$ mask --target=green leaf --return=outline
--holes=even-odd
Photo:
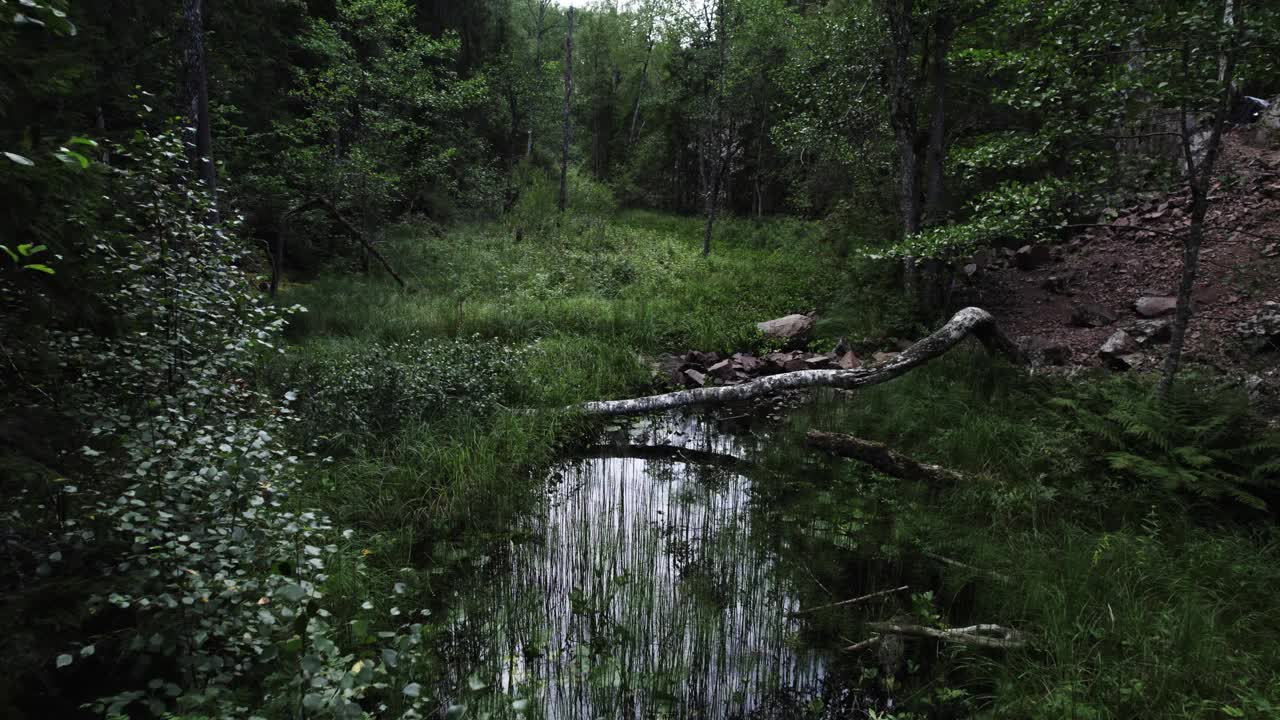
[[[35,263],[22,266],[24,270],[32,270],[41,272],[52,275],[56,272],[50,267],[44,264]]]
[[[78,163],[82,169],[88,168],[90,164],[89,158],[75,151],[62,147],[60,152],[55,154],[58,159],[69,164]]]
[[[486,688],[487,686],[485,682],[480,679],[478,675],[473,673],[468,677],[468,687],[473,691],[477,692]]]
[[[34,162],[24,156],[5,151],[3,155],[13,162],[25,166],[33,166]]]
[[[414,682],[407,685],[402,689],[402,693],[406,696],[412,698],[416,698],[420,696],[421,692],[421,684]]]
[[[10,256],[10,257],[15,263],[19,262],[19,256],[12,250],[8,247],[0,244],[0,249]]]
[[[73,663],[73,655],[63,653],[57,656],[55,663],[57,668],[63,668]]]
[[[68,140],[68,145],[84,145],[90,147],[97,148],[99,144],[95,141],[84,137],[76,136]]]

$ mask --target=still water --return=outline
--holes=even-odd
[[[510,702],[533,718],[732,718],[771,713],[771,707],[803,705],[819,696],[825,669],[823,658],[799,642],[800,622],[787,616],[799,603],[780,569],[775,547],[752,522],[752,488],[746,461],[750,437],[722,434],[699,418],[671,417],[616,431],[612,442],[554,469],[546,505],[526,518],[518,534],[531,540],[512,543],[503,569],[465,619],[475,658],[494,693],[499,716],[509,714]]]

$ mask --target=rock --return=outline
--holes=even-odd
[[[1177,306],[1177,298],[1169,296],[1145,296],[1139,298],[1134,304],[1135,311],[1141,316],[1147,318],[1154,318],[1174,312]]]
[[[705,368],[718,362],[723,358],[718,353],[712,352],[708,353],[694,350],[687,352],[684,359],[687,363]]]
[[[881,365],[893,361],[898,357],[899,353],[895,352],[875,352],[872,357],[872,363],[875,365]]]
[[[1269,350],[1280,349],[1280,303],[1272,301],[1264,302],[1261,309],[1243,322],[1238,323],[1237,328],[1238,335],[1249,349],[1254,352],[1263,352]]]
[[[1160,343],[1167,342],[1171,339],[1172,323],[1169,319],[1149,319],[1137,321],[1128,326],[1127,332],[1138,345],[1146,345],[1152,343]]]
[[[650,364],[651,369],[655,375],[665,378],[678,385],[684,382],[683,371],[686,366],[685,362],[682,357],[671,355],[661,356],[657,361]]]
[[[834,355],[816,355],[804,359],[808,369],[832,369],[834,360]]]
[[[1017,339],[1017,345],[1033,366],[1044,366],[1048,365],[1061,366],[1069,364],[1071,359],[1071,350],[1066,344],[1049,340],[1038,336],[1022,336]]]
[[[792,341],[800,341],[807,337],[813,329],[816,319],[813,315],[792,314],[784,317],[759,323],[756,326],[759,331],[767,337]]]
[[[706,385],[706,375],[703,373],[693,369],[686,369],[683,374],[685,378],[685,384],[692,386],[701,387]]]
[[[1248,140],[1256,146],[1266,148],[1280,146],[1280,98],[1275,98],[1269,101],[1269,105],[1258,116],[1252,132],[1248,135]]]
[[[1123,370],[1132,367],[1138,363],[1137,346],[1131,337],[1123,330],[1117,330],[1104,342],[1097,355],[1108,365],[1116,369]]]
[[[753,355],[745,353],[737,353],[732,356],[733,361],[737,364],[739,369],[748,374],[755,374],[761,372],[765,364],[761,359]]]
[[[842,369],[855,369],[861,366],[861,360],[851,351],[839,355],[835,361],[836,367]]]
[[[724,380],[731,379],[736,369],[732,360],[723,360],[711,366],[707,369],[707,373],[712,376]]]
[[[1091,327],[1098,328],[1108,326],[1117,320],[1117,315],[1104,307],[1094,303],[1086,303],[1072,307],[1071,324],[1078,327]]]
[[[1038,269],[1050,261],[1051,257],[1051,250],[1047,245],[1038,244],[1034,245],[1025,245],[1018,249],[1014,256],[1015,263],[1019,269],[1026,271]]]
[[[1041,283],[1041,287],[1049,292],[1056,294],[1070,294],[1069,287],[1077,282],[1077,275],[1074,271],[1059,275],[1057,274],[1048,277]]]
[[[794,355],[793,357],[785,362],[783,366],[784,371],[791,372],[810,369],[809,365],[804,358],[798,355]]]

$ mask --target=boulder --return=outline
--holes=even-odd
[[[1280,303],[1272,301],[1264,302],[1261,309],[1250,317],[1237,325],[1237,332],[1240,338],[1251,351],[1258,352],[1280,349]]]
[[[1037,244],[1033,245],[1024,245],[1017,250],[1014,256],[1014,262],[1019,269],[1026,271],[1038,269],[1049,262],[1052,256],[1050,248],[1046,245]]]
[[[1130,368],[1137,365],[1140,357],[1137,353],[1137,345],[1129,335],[1123,330],[1116,330],[1104,343],[1097,354],[1110,367],[1121,370]]]
[[[1108,326],[1117,320],[1117,315],[1101,305],[1092,302],[1073,306],[1071,317],[1071,324],[1080,327],[1089,327],[1098,328]]]
[[[1145,318],[1154,318],[1175,312],[1177,305],[1177,298],[1170,296],[1143,296],[1136,301],[1134,307],[1137,314]]]
[[[694,350],[688,352],[685,356],[685,361],[690,364],[700,366],[705,368],[718,362],[722,359],[718,353],[712,352],[703,352]]]
[[[1172,328],[1172,322],[1167,319],[1148,319],[1136,321],[1127,327],[1127,332],[1138,345],[1168,342],[1171,338]]]
[[[1280,147],[1280,97],[1270,100],[1268,106],[1259,114],[1251,132],[1248,137],[1249,141],[1256,146],[1265,148]]]
[[[1020,350],[1033,366],[1043,366],[1047,365],[1060,366],[1069,364],[1072,354],[1070,348],[1065,344],[1037,336],[1023,336],[1018,338],[1016,342]]]
[[[656,362],[652,362],[650,366],[655,375],[665,378],[678,385],[683,383],[684,379],[683,372],[686,366],[682,357],[671,355],[661,356]]]
[[[812,315],[793,314],[787,316],[759,323],[755,326],[766,337],[785,340],[791,342],[803,340],[811,333],[816,321],[816,317]]]

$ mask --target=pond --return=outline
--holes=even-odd
[[[471,596],[466,617],[458,622],[454,636],[465,639],[473,669],[469,686],[492,694],[484,704],[508,716],[511,706],[535,718],[691,718],[788,717],[804,708],[817,709],[830,692],[827,655],[802,638],[803,622],[789,614],[800,608],[797,591],[780,558],[787,543],[767,530],[755,511],[749,458],[765,434],[731,434],[696,416],[671,416],[614,429],[612,440],[554,468],[545,505],[524,519],[498,573]]]

